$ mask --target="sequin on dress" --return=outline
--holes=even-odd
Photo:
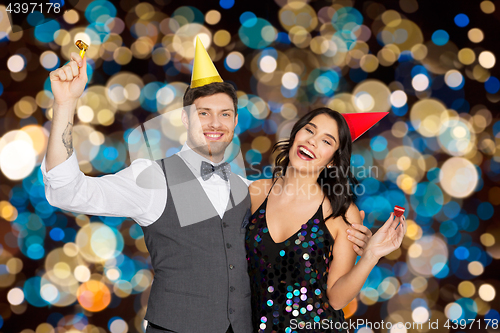
[[[258,332],[283,332],[287,333],[320,332],[337,332],[348,333],[348,329],[342,329],[341,325],[345,320],[343,311],[333,309],[328,302],[326,293],[329,264],[333,258],[332,247],[334,241],[324,222],[322,203],[313,217],[301,226],[300,230],[283,242],[275,243],[270,235],[266,221],[266,209],[268,196],[255,213],[251,216],[246,235],[246,246],[252,296],[252,315],[254,328]]]

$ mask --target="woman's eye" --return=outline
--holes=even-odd
[[[329,141],[325,140],[323,140],[326,144],[331,145],[331,143]]]
[[[311,130],[307,128],[306,127],[306,131],[307,131],[312,134],[313,133],[312,130]]]

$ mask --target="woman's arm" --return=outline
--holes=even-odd
[[[355,297],[361,288],[370,272],[357,272],[357,275],[351,274],[359,264],[355,266],[355,263],[357,255],[349,238],[347,231],[349,227],[344,221],[342,217],[337,217],[327,224],[332,228],[336,229],[336,236],[333,248],[333,259],[330,265],[328,280],[328,288],[327,293],[330,305],[336,310],[341,309]],[[355,204],[351,205],[346,213],[346,217],[351,224],[362,224],[361,216],[358,209]],[[353,281],[347,281],[348,275],[352,275]],[[366,274],[365,278],[362,277]],[[347,286],[345,282],[348,282]]]
[[[400,219],[394,219],[393,213],[384,225],[370,240],[363,254],[357,264],[354,266],[356,255],[349,240],[346,236],[346,230],[349,229],[340,216],[340,222],[345,224],[339,228],[333,249],[333,259],[330,265],[330,270],[328,280],[328,289],[327,293],[330,305],[336,310],[341,309],[357,296],[368,277],[371,271],[382,257],[398,248],[401,243],[405,230],[404,225],[398,230],[394,230]],[[353,203],[346,214],[347,219],[352,223],[360,223],[361,217],[357,208]],[[394,241],[393,234],[396,234],[396,241]],[[381,233],[376,237],[379,232]]]

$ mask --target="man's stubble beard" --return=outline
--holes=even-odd
[[[201,143],[195,144],[193,138],[195,137],[188,135],[189,144],[194,151],[210,160],[222,160],[224,156],[226,148],[228,147],[232,140],[232,136],[234,135],[234,132],[230,133],[225,133],[224,136],[231,135],[231,141],[211,142],[207,142],[204,137],[200,140],[205,141],[202,145]]]

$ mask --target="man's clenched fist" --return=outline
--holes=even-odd
[[[54,95],[54,102],[59,105],[62,105],[76,102],[83,92],[88,79],[87,74],[87,67],[86,56],[82,59],[78,53],[72,52],[71,55],[71,60],[69,64],[50,72],[51,88]]]

